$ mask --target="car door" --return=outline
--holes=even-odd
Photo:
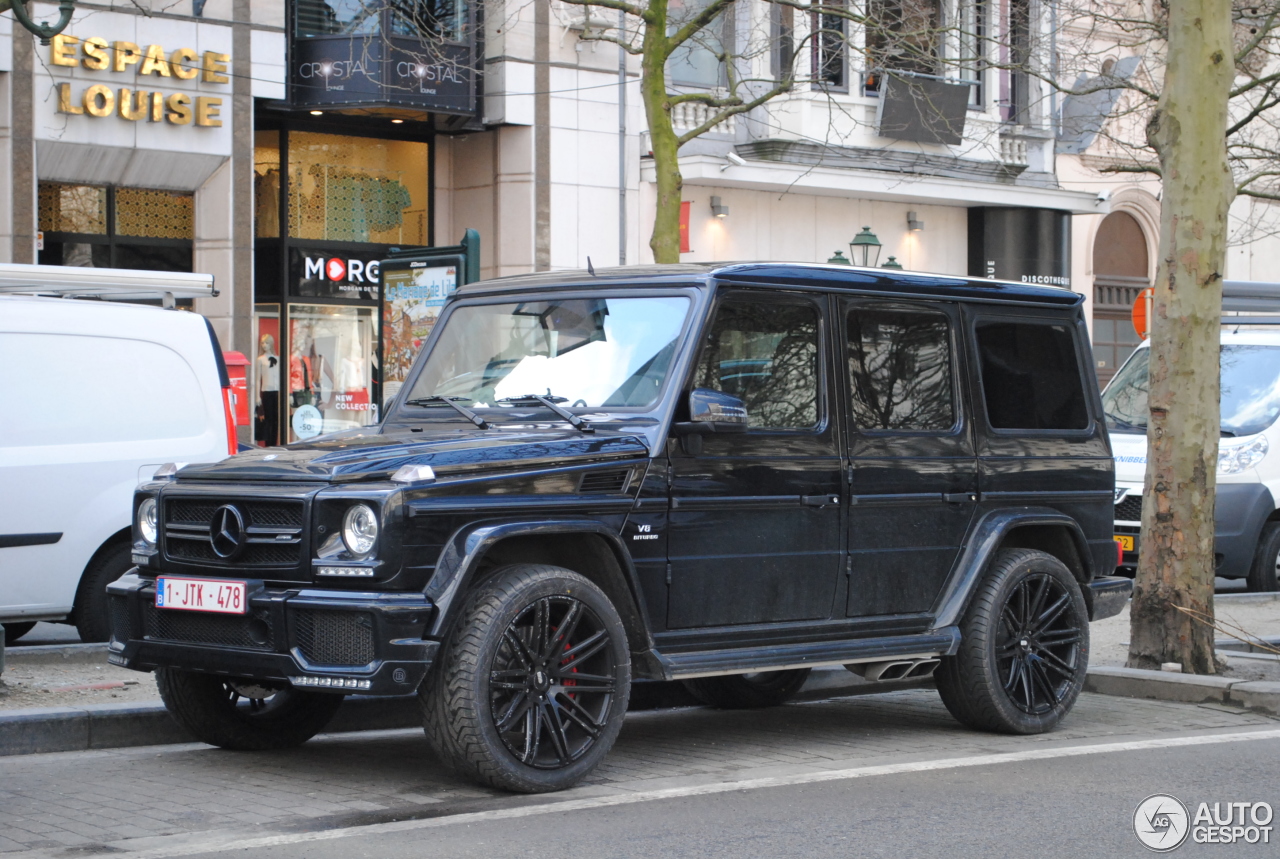
[[[953,302],[890,302],[852,297],[840,302],[844,361],[842,376],[848,408],[851,499],[848,520],[849,547],[847,617],[928,613],[953,567],[975,510],[978,485],[977,464],[961,394],[959,309]]]
[[[704,386],[742,398],[749,415],[747,432],[702,436],[698,445],[671,444],[671,503],[668,534],[670,573],[668,627],[674,629],[828,618],[831,612],[843,554],[841,536],[841,458],[838,431],[831,418],[831,369],[825,329],[826,296],[759,290],[735,290],[721,294],[685,391]]]

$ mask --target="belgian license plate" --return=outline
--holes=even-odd
[[[155,605],[160,608],[235,614],[247,614],[246,582],[161,577],[157,579]]]
[[[1114,535],[1115,541],[1119,543],[1123,551],[1127,552],[1131,552],[1135,551],[1135,539],[1133,535]]]

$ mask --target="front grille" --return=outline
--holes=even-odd
[[[190,563],[244,567],[273,567],[296,566],[302,558],[302,537],[305,515],[304,503],[300,500],[214,499],[184,497],[164,498],[165,554],[172,560]],[[220,557],[214,550],[210,539],[211,527],[215,514],[222,505],[232,505],[239,512],[244,524],[244,547],[230,560]]]
[[[316,665],[361,666],[373,661],[375,654],[372,616],[368,613],[314,609],[298,609],[291,614],[296,645],[308,662]]]
[[[170,609],[160,609],[149,605],[144,607],[146,637],[150,639],[262,650],[273,650],[273,627],[267,616],[213,614]]]
[[[1120,503],[1115,505],[1115,519],[1118,521],[1140,521],[1142,509],[1142,495],[1127,495]]]
[[[113,595],[108,597],[111,628],[111,641],[121,644],[138,637],[133,624],[133,618],[127,598]]]

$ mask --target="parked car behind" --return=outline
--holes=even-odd
[[[1280,591],[1280,455],[1270,455],[1270,448],[1280,446],[1280,316],[1235,316],[1223,316],[1220,340],[1220,409],[1221,435],[1216,482],[1215,515],[1215,575],[1228,579],[1244,579],[1250,592]],[[1116,460],[1115,534],[1124,551],[1121,570],[1134,576],[1138,561],[1147,443],[1149,340],[1135,350],[1101,395]],[[1275,313],[1280,310],[1280,283],[1225,282],[1224,311]]]
[[[228,409],[228,381],[217,339],[207,320],[193,313],[107,300],[76,300],[69,295],[127,295],[131,297],[213,294],[210,276],[42,266],[0,265],[0,291],[41,293],[0,295],[0,397],[5,409],[0,428],[0,618],[11,642],[42,620],[70,620],[85,641],[105,641],[109,633],[105,587],[132,567],[129,537],[133,490],[166,462],[214,462],[235,451],[234,423]]]

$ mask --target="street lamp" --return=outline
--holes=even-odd
[[[29,31],[40,38],[42,45],[49,45],[52,37],[64,31],[70,23],[74,10],[74,0],[62,0],[59,4],[59,20],[56,24],[51,26],[47,23],[37,23],[32,20],[27,11],[26,6],[27,0],[0,0],[0,13],[11,6],[15,18]]]
[[[846,265],[851,265],[850,261],[846,258],[840,250],[837,250],[832,257],[827,260],[827,264]]]
[[[861,232],[854,237],[849,244],[852,264],[865,267],[876,267],[881,247],[881,243],[875,234],[871,232],[869,226],[864,226]]]
[[[895,256],[891,255],[886,262],[880,267],[884,269],[904,270],[904,266],[901,263],[897,261]]]

